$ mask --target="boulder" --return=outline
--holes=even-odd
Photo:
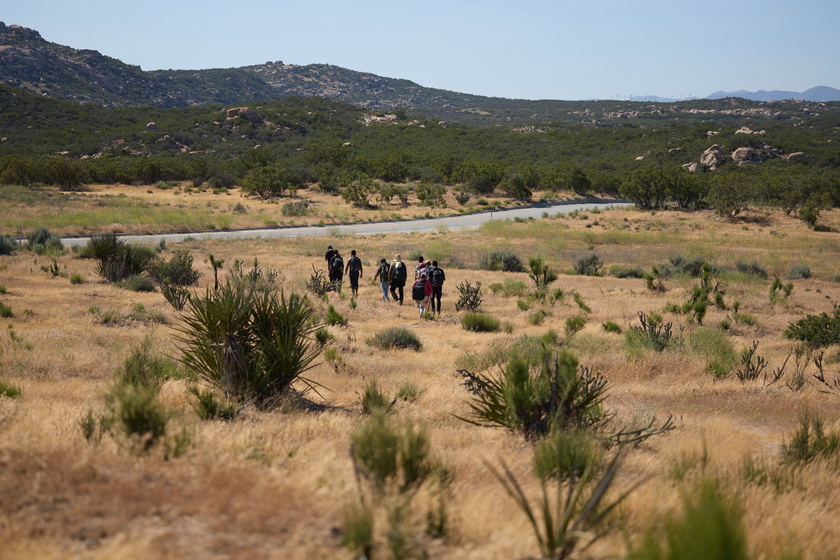
[[[786,160],[790,162],[803,161],[807,157],[805,153],[803,152],[793,152],[786,157]]]
[[[762,160],[759,151],[751,147],[741,147],[732,152],[731,157],[734,162],[738,164],[742,164]]]
[[[753,134],[753,131],[748,127],[744,126],[739,129],[735,131],[735,134]]]
[[[713,170],[717,169],[718,166],[726,160],[726,157],[721,146],[715,143],[714,145],[710,147],[701,155],[700,164],[705,166]]]
[[[154,122],[149,122],[148,124],[147,122],[146,128],[149,130],[154,130],[156,127],[156,123]]]
[[[692,163],[687,163],[682,165],[682,168],[686,169],[689,172],[693,173],[697,172],[700,168],[700,164],[696,162],[690,162]]]

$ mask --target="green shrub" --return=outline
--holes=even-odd
[[[811,277],[811,273],[810,268],[806,265],[802,264],[798,264],[791,267],[785,278],[792,280],[802,279],[806,279]]]
[[[271,290],[252,290],[245,284],[229,280],[217,290],[207,289],[204,295],[191,298],[187,305],[183,325],[179,327],[176,339],[181,351],[180,361],[207,383],[238,400],[250,400],[261,406],[270,406],[298,380],[311,389],[314,384],[302,375],[310,369],[321,350],[312,339],[312,333],[320,327],[313,319],[313,309],[305,298],[294,293],[288,298]]]
[[[590,254],[579,258],[575,261],[574,266],[575,273],[579,275],[592,276],[600,276],[600,270],[603,266],[603,261],[597,254]]]
[[[671,322],[664,323],[661,316],[652,313],[647,315],[639,311],[640,326],[631,326],[625,333],[625,340],[627,345],[630,349],[645,348],[660,352],[664,351],[672,342],[673,335]]]
[[[146,267],[146,271],[153,280],[159,284],[168,283],[174,286],[191,286],[197,284],[200,273],[193,268],[193,257],[189,252],[182,250],[177,250],[168,262],[159,257],[151,260]]]
[[[4,234],[0,236],[0,255],[8,255],[17,250],[18,246],[16,241],[14,237]]]
[[[583,329],[586,323],[586,318],[582,316],[579,315],[566,318],[564,330],[567,339]]]
[[[91,237],[84,249],[80,253],[81,258],[92,258],[99,261],[96,270],[97,274],[112,283],[118,282],[130,276],[139,275],[145,271],[148,265],[156,255],[154,249],[144,246],[129,244],[114,234],[107,234]]]
[[[363,412],[367,414],[387,414],[391,409],[394,401],[385,394],[378,386],[374,379],[366,385],[361,396],[361,404]]]
[[[0,294],[7,294],[8,292],[7,286],[0,284]]]
[[[724,378],[731,372],[737,361],[737,356],[732,342],[725,334],[716,328],[702,327],[689,334],[688,341],[690,348],[706,360],[706,371],[713,374],[717,378]]]
[[[582,311],[589,313],[593,310],[586,304],[582,297],[578,292],[573,292],[573,298],[575,302]]]
[[[84,283],[84,279],[81,274],[74,273],[69,276],[70,283],[73,285],[79,285]]]
[[[468,312],[462,317],[461,322],[463,329],[472,332],[497,332],[501,325],[500,320],[490,315],[476,312]]]
[[[700,277],[703,271],[704,265],[708,267],[711,274],[718,274],[718,269],[713,265],[701,257],[690,259],[678,255],[670,258],[668,263],[662,264],[657,267],[661,277],[666,278],[678,276]]]
[[[156,287],[154,282],[150,279],[144,276],[137,274],[126,277],[115,284],[122,289],[138,292],[154,292]]]
[[[165,282],[160,285],[160,291],[170,305],[177,310],[181,311],[192,296],[188,288],[184,286],[175,285]]]
[[[219,397],[215,391],[207,389],[201,390],[194,386],[188,388],[188,390],[196,399],[192,406],[198,417],[203,420],[212,420],[217,419],[227,421],[234,419],[237,413],[237,405]]]
[[[423,391],[414,384],[409,381],[401,386],[398,390],[396,394],[396,398],[401,400],[410,401],[414,401],[418,399],[423,392]]]
[[[606,332],[620,334],[622,331],[621,327],[616,323],[609,320],[603,323],[603,328]]]
[[[15,317],[11,307],[0,300],[0,318],[11,318]]]
[[[347,325],[347,319],[335,309],[333,305],[330,304],[328,307],[324,317],[324,323],[331,326],[340,325],[342,326]]]
[[[529,324],[534,325],[538,325],[542,323],[550,314],[549,312],[542,309],[540,309],[529,315],[528,320]]]
[[[483,256],[479,264],[479,269],[494,271],[519,272],[525,272],[526,270],[520,258],[514,253],[507,251],[494,251]]]
[[[617,265],[615,265],[610,267],[609,271],[611,276],[618,278],[635,278],[640,279],[645,278],[646,272],[642,267],[633,267],[629,268]]]
[[[409,349],[417,351],[422,350],[422,343],[416,334],[412,331],[404,327],[392,327],[376,334],[366,340],[369,345],[383,350],[395,348],[400,349]]]
[[[132,446],[142,451],[147,452],[165,437],[168,423],[171,417],[158,399],[158,387],[140,386],[125,383],[116,385],[108,395],[108,401],[113,410],[115,424],[129,439]]]
[[[290,201],[283,204],[281,208],[281,212],[284,216],[291,217],[300,217],[308,215],[309,211],[309,201],[305,200],[300,200],[296,201]]]
[[[529,437],[537,437],[547,434],[553,429],[587,428],[601,421],[605,414],[602,407],[606,394],[606,379],[586,368],[578,368],[578,359],[565,349],[558,353],[544,354],[538,374],[532,374],[528,362],[517,355],[511,357],[504,372],[499,376],[476,374],[462,372],[467,378],[465,385],[473,394],[473,399],[469,404],[473,419],[461,418],[468,422],[480,425],[487,424],[522,432]]]
[[[750,276],[756,276],[767,280],[769,276],[767,270],[759,265],[756,261],[745,262],[741,261],[736,261],[736,269],[741,273]]]
[[[430,454],[428,438],[425,430],[410,423],[400,426],[391,421],[389,416],[382,414],[375,414],[359,425],[353,433],[351,451],[354,464],[363,477],[368,480],[376,491],[385,492],[390,489],[403,493],[422,484],[432,472],[435,466]]]
[[[19,386],[10,384],[0,379],[0,396],[4,396],[8,398],[19,398],[22,394],[22,390]]]
[[[315,331],[315,339],[318,344],[323,347],[331,340],[335,337],[325,328],[320,328]]]
[[[52,252],[59,252],[63,250],[63,245],[60,236],[51,233],[47,227],[40,227],[27,233],[27,248],[31,251],[41,254]]]
[[[745,560],[749,558],[747,547],[746,532],[740,510],[734,497],[728,498],[721,494],[719,483],[702,478],[693,492],[685,494],[683,498],[683,515],[679,517],[670,517],[665,520],[664,534],[660,537],[660,531],[651,530],[643,539],[637,549],[630,551],[628,558],[641,558],[653,560],[717,560],[725,558],[729,560]]]
[[[490,287],[491,292],[495,295],[499,293],[506,296],[522,296],[527,294],[528,288],[524,281],[510,277],[506,277],[503,282],[491,284]]]
[[[131,355],[124,361],[123,370],[117,375],[117,384],[129,384],[137,386],[146,386],[159,389],[165,380],[175,377],[177,373],[176,363],[170,359],[156,354],[152,350],[151,339],[146,339],[139,347],[132,351]]]
[[[584,430],[555,430],[540,440],[535,450],[533,460],[534,471],[537,477],[544,480],[550,478],[564,480],[574,477],[580,477],[597,472],[600,468],[602,445],[591,432]]]
[[[840,307],[836,303],[832,315],[825,312],[818,315],[807,315],[795,323],[790,323],[787,329],[783,332],[783,336],[788,339],[804,341],[810,346],[814,348],[822,347],[840,343]]]
[[[792,292],[794,287],[793,283],[784,284],[778,277],[774,277],[774,280],[771,284],[769,292],[769,299],[772,304],[788,298]]]
[[[835,458],[840,450],[840,433],[833,431],[826,432],[824,420],[817,414],[805,411],[800,417],[800,425],[789,441],[783,444],[781,450],[782,460],[789,464],[805,464],[818,459],[824,459]]]

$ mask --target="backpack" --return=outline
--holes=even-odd
[[[335,271],[343,271],[344,264],[343,259],[341,256],[335,256],[332,261],[332,269]]]
[[[430,271],[430,280],[433,287],[439,287],[443,285],[445,278],[444,271],[439,268],[432,268]]]
[[[426,298],[425,282],[422,280],[417,280],[412,287],[412,300],[425,300]]]
[[[392,267],[392,280],[396,282],[405,282],[407,273],[405,264],[398,261]]]
[[[361,270],[362,264],[361,259],[357,256],[352,256],[348,262],[350,271],[357,272]]]
[[[379,277],[380,281],[384,282],[388,282],[388,274],[391,266],[386,263],[384,263],[378,266],[377,274]]]

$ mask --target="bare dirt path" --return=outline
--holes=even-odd
[[[309,226],[297,226],[232,230],[213,230],[190,232],[118,235],[127,242],[156,242],[163,239],[169,242],[180,242],[188,238],[201,240],[212,239],[283,238],[309,236],[364,235],[390,233],[414,233],[438,231],[443,228],[454,231],[473,230],[492,220],[503,220],[539,218],[547,214],[569,213],[575,211],[589,211],[599,208],[632,206],[624,201],[606,201],[599,199],[549,204],[542,204],[525,207],[497,210],[461,215],[431,218]],[[64,244],[70,246],[84,245],[89,241],[90,236],[69,236],[61,238]]]

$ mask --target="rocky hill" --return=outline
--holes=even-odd
[[[597,125],[642,119],[657,121],[673,117],[684,119],[692,112],[696,118],[711,114],[750,117],[759,114],[813,114],[822,110],[814,106],[769,104],[740,100],[694,100],[678,104],[605,101],[587,101],[521,100],[480,96],[424,87],[408,80],[384,77],[325,64],[299,66],[276,61],[259,65],[225,69],[147,71],[92,50],[79,50],[47,41],[36,30],[0,22],[0,83],[57,99],[94,103],[108,107],[151,106],[167,108],[216,104],[234,105],[246,102],[277,100],[289,97],[321,97],[377,111],[404,112],[440,120],[476,124],[553,122]]]

